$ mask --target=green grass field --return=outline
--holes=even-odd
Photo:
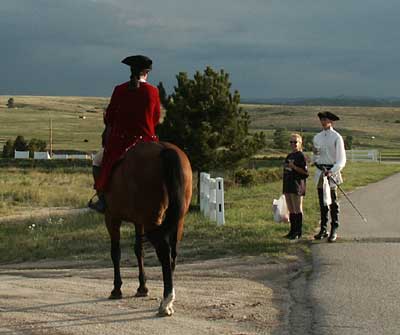
[[[226,226],[218,227],[196,212],[192,212],[187,216],[185,234],[180,251],[180,259],[185,261],[234,255],[249,255],[260,254],[287,255],[302,250],[308,253],[308,242],[291,243],[282,237],[288,229],[287,225],[274,223],[272,219],[272,200],[281,195],[281,181],[267,182],[247,187],[239,187],[230,180],[230,172],[225,170],[226,186]],[[0,145],[20,134],[29,140],[34,137],[48,141],[50,117],[53,125],[53,150],[69,150],[96,151],[100,145],[100,135],[103,129],[102,115],[109,98],[53,97],[14,96],[16,108],[8,109],[6,105],[9,96],[0,96]],[[55,217],[46,220],[30,219],[20,224],[0,223],[0,263],[6,263],[47,259],[94,260],[109,262],[109,240],[101,215],[87,214],[65,218]],[[51,207],[84,207],[93,193],[90,162],[62,162],[18,161],[2,159],[0,163],[0,216],[29,211],[36,208]],[[252,130],[264,130],[271,144],[273,131],[277,126],[293,131],[316,133],[321,128],[316,115],[319,111],[328,109],[340,115],[342,119],[337,125],[342,134],[353,134],[354,145],[360,148],[379,148],[388,157],[399,157],[400,151],[397,147],[400,123],[399,108],[312,107],[294,106],[243,105],[253,119]],[[344,170],[344,189],[348,191],[400,171],[400,164],[349,163]],[[310,237],[318,223],[317,199],[311,177],[304,205],[305,220],[304,233]],[[134,232],[129,224],[123,226],[122,234],[123,262],[131,264],[135,263],[132,245]],[[250,163],[249,167],[263,167],[268,169],[280,167],[283,152],[273,152],[268,146],[263,150],[276,158]],[[155,261],[153,252],[149,252],[148,261]]]
[[[304,204],[305,223],[304,228],[305,239],[299,243],[292,243],[281,237],[288,231],[288,225],[274,223],[272,213],[272,201],[281,195],[281,180],[247,187],[240,187],[227,179],[225,196],[226,208],[226,225],[218,226],[194,211],[187,214],[184,237],[180,247],[180,262],[236,255],[253,255],[266,254],[278,256],[284,256],[296,253],[300,250],[305,253],[309,252],[309,244],[306,238],[311,236],[318,225],[318,206],[316,193],[312,178],[310,178]],[[53,217],[46,219],[31,219],[19,224],[5,222],[0,224],[0,263],[10,263],[26,261],[35,261],[43,259],[81,261],[98,261],[109,265],[109,238],[101,215],[93,214],[65,217]],[[35,195],[35,186],[30,186],[27,191],[22,186],[7,187],[7,180],[3,179],[1,189],[14,189],[13,198],[22,198],[19,204],[23,206],[39,204],[74,206],[79,206],[86,201],[91,189],[91,183],[85,170],[70,173],[57,171],[37,171],[37,167],[23,171],[14,170],[9,172],[21,175],[21,183],[30,184],[34,178],[43,181],[46,186]],[[345,181],[343,188],[347,191],[378,180],[400,171],[400,164],[349,163],[344,170]],[[122,244],[123,255],[122,259],[124,264],[135,264],[135,257],[133,252],[134,230],[130,224],[124,224],[122,231]],[[146,260],[147,264],[156,264],[154,250],[149,246]],[[5,206],[10,206],[7,200]],[[55,187],[53,191],[51,184]]]
[[[84,161],[75,162],[71,161],[64,162],[60,161],[34,161],[12,162],[11,160],[0,165],[0,216],[11,215],[23,212],[28,212],[34,209],[50,207],[65,207],[80,208],[85,207],[89,199],[93,194],[93,181],[91,173],[90,162]]]

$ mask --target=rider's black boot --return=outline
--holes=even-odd
[[[88,207],[100,213],[105,213],[106,205],[105,197],[103,192],[96,191],[97,197],[99,199],[95,202],[91,201],[93,200],[91,199],[88,204]],[[95,181],[96,181],[100,174],[101,168],[102,167],[94,166],[93,165],[92,170],[93,176]]]

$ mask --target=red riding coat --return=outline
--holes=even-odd
[[[101,172],[99,177],[96,181],[95,186],[96,190],[101,191],[105,189],[113,167],[116,162],[122,158],[126,151],[140,141],[158,141],[155,131],[155,127],[159,123],[160,115],[160,103],[158,89],[155,87],[145,82],[140,82],[140,87],[135,90],[129,90],[129,81],[115,87],[109,105],[106,110],[104,117],[104,121],[107,127],[110,131],[105,144]]]

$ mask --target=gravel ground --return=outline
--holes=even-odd
[[[296,257],[279,260],[262,256],[252,257],[228,258],[185,264],[178,264],[175,275],[176,300],[174,305],[175,313],[172,317],[160,318],[156,315],[162,292],[161,267],[147,267],[149,296],[145,298],[133,298],[137,285],[137,268],[122,268],[124,298],[120,300],[108,300],[107,298],[112,288],[113,274],[112,268],[94,268],[89,264],[71,264],[59,262],[45,262],[0,266],[0,334],[83,334],[87,335],[118,334],[174,334],[179,335],[202,334],[233,334],[237,335],[262,334],[288,334],[288,323],[290,311],[293,304],[289,288],[291,279],[301,270],[302,262]]]

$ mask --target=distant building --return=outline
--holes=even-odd
[[[14,158],[17,159],[29,159],[29,151],[19,151],[15,150],[15,153]]]

